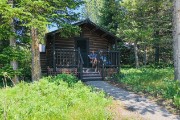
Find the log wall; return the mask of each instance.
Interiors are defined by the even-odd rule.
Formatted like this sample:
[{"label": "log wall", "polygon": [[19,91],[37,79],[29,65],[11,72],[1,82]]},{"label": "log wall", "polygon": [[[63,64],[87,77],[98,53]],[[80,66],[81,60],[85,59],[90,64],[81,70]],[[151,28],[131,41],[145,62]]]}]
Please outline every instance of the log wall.
[{"label": "log wall", "polygon": [[91,32],[91,29],[87,28],[88,27],[83,27],[82,29],[83,33],[83,37],[86,38],[90,39],[89,40],[89,51],[95,50],[93,51],[103,50],[107,50],[109,45],[108,40],[102,37],[95,32]]},{"label": "log wall", "polygon": [[[94,32],[89,28],[86,26],[82,26],[82,31],[81,36],[77,36],[83,38],[88,39],[89,45],[89,51],[95,50],[93,51],[103,50],[107,50],[111,48],[112,44],[113,43],[108,42],[108,40],[104,38],[96,32],[94,30]],[[60,37],[59,33],[58,32],[55,36],[55,49],[77,49],[75,44],[76,44],[75,38],[74,37],[68,38],[64,38]],[[53,37],[51,37],[51,42],[47,43],[48,48],[52,49],[53,39]]]},{"label": "log wall", "polygon": [[55,40],[55,49],[74,49],[75,47],[75,43],[74,38],[63,38],[59,36],[61,35],[57,34],[56,33]]}]

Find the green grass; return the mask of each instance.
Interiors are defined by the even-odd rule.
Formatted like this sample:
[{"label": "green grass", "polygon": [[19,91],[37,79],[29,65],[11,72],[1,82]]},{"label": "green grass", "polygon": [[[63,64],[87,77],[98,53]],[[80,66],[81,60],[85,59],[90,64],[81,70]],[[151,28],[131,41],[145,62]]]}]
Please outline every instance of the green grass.
[{"label": "green grass", "polygon": [[173,100],[173,104],[179,108],[180,108],[180,83],[176,81],[173,80],[173,69],[171,68],[160,69],[148,68],[134,69],[130,68],[132,69],[121,69],[121,74],[118,75],[118,82],[124,83],[125,84],[131,86],[133,91],[140,92],[149,93],[155,96],[161,96],[166,99],[171,99]]},{"label": "green grass", "polygon": [[29,83],[21,83],[14,87],[10,88],[11,87],[4,89],[0,89],[0,119],[17,120],[75,120],[100,120],[111,119],[111,113],[106,109],[109,104],[111,104],[111,99],[105,98],[105,94],[102,92],[98,92],[92,91],[92,89],[86,86],[80,82],[74,77],[70,75],[61,75],[54,78],[50,77],[43,78],[39,82]]}]

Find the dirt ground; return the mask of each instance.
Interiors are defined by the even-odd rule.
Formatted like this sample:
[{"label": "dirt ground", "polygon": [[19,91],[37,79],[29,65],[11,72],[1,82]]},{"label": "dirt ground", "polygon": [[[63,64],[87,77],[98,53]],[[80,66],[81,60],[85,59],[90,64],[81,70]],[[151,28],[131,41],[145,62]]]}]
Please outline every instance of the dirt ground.
[{"label": "dirt ground", "polygon": [[113,120],[146,120],[144,119],[143,118],[140,114],[136,112],[132,112],[126,109],[126,108],[123,103],[118,100],[113,100],[113,104],[112,105],[108,107],[108,111],[109,110],[112,112]]}]

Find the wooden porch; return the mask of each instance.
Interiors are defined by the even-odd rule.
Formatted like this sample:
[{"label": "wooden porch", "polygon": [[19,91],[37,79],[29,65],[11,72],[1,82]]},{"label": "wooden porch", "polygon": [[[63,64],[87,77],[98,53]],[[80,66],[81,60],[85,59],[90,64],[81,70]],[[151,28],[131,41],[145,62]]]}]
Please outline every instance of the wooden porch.
[{"label": "wooden porch", "polygon": [[47,71],[47,75],[55,75],[63,73],[69,74],[73,74],[77,76],[80,79],[84,81],[89,80],[104,80],[106,76],[111,76],[119,71],[120,63],[120,55],[119,51],[106,51],[100,50],[96,52],[97,56],[97,62],[96,67],[92,68],[92,64],[91,66],[90,62],[88,67],[84,65],[88,63],[84,63],[83,56],[82,56],[80,48],[78,49],[57,49],[55,50],[51,49],[47,49],[46,52],[46,56],[47,60],[46,61]]}]

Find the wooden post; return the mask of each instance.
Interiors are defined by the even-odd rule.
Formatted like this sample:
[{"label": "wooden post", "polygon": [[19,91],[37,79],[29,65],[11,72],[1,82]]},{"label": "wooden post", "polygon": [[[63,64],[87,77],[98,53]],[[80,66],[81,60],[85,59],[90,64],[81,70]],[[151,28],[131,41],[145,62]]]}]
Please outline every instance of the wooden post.
[{"label": "wooden post", "polygon": [[121,54],[119,50],[118,54],[117,58],[118,56],[118,68],[117,72],[119,73],[120,71],[120,60],[121,62],[120,54]]},{"label": "wooden post", "polygon": [[106,79],[105,78],[104,73],[105,72],[104,67],[104,62],[102,61],[103,62],[102,67],[102,80]]},{"label": "wooden post", "polygon": [[48,58],[49,60],[48,56],[48,52],[49,52],[47,48],[47,34],[45,37],[46,45],[45,52],[46,60],[46,64],[47,76],[49,76],[48,71],[49,73],[49,69]]},{"label": "wooden post", "polygon": [[78,46],[78,51],[80,64],[80,79],[82,79],[83,71],[83,64],[82,57],[80,52],[80,48]]},{"label": "wooden post", "polygon": [[[117,70],[118,68],[117,72],[119,73],[120,69],[120,50],[116,55],[117,63],[118,65]],[[115,39],[115,49],[117,52],[117,39]]]},{"label": "wooden post", "polygon": [[53,34],[53,72],[56,72],[56,58],[55,53],[56,55],[55,48],[55,34]]}]

